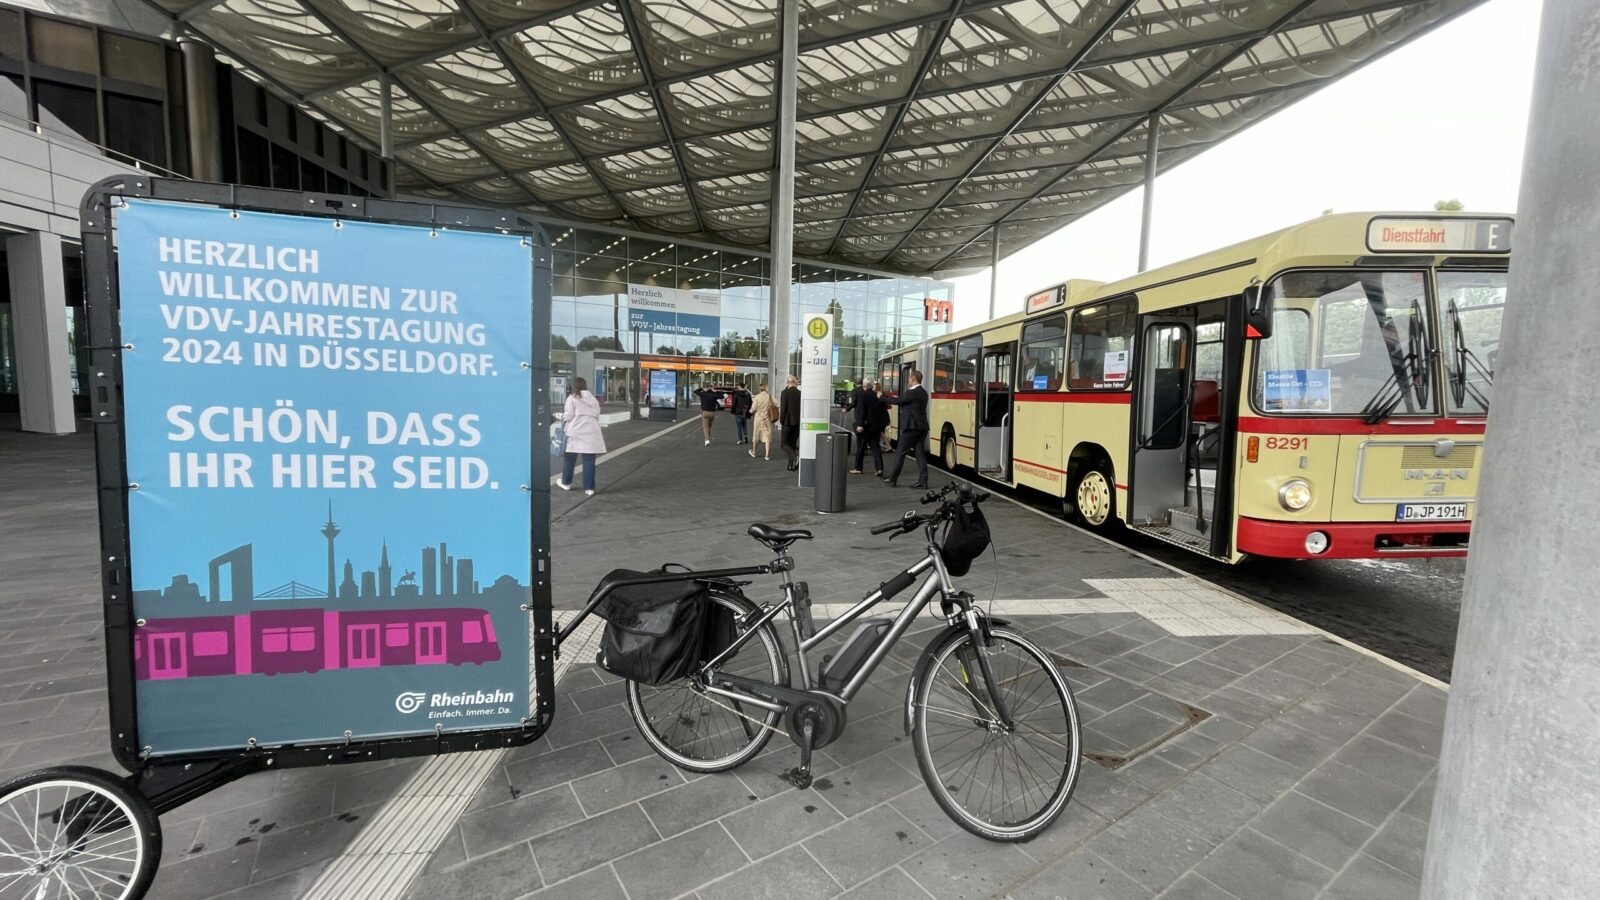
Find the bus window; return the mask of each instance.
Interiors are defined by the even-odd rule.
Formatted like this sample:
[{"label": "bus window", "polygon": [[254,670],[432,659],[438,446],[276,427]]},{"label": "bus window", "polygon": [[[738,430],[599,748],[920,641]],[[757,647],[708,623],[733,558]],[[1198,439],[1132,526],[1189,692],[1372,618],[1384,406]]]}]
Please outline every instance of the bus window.
[{"label": "bus window", "polygon": [[1195,379],[1221,382],[1223,366],[1223,322],[1201,322],[1195,329]]},{"label": "bus window", "polygon": [[1277,277],[1267,286],[1268,300],[1274,304],[1274,333],[1270,339],[1257,342],[1256,374],[1252,380],[1252,402],[1261,412],[1360,415],[1387,408],[1391,413],[1432,414],[1433,402],[1429,376],[1429,305],[1422,271],[1295,271]]},{"label": "bus window", "polygon": [[936,393],[948,393],[954,390],[955,374],[955,361],[956,347],[954,341],[936,345],[934,349],[934,357],[932,391]]},{"label": "bus window", "polygon": [[1442,329],[1441,342],[1444,352],[1447,400],[1451,414],[1482,415],[1487,412],[1492,395],[1492,380],[1496,367],[1507,287],[1507,274],[1503,272],[1439,272],[1437,277]]},{"label": "bus window", "polygon": [[1076,310],[1072,318],[1068,359],[1068,384],[1073,390],[1123,389],[1127,384],[1137,311],[1136,298],[1128,297]]},{"label": "bus window", "polygon": [[899,393],[899,364],[897,358],[889,358],[882,361],[880,368],[880,381],[883,392],[893,397]]},{"label": "bus window", "polygon": [[1028,323],[1022,331],[1021,374],[1017,387],[1019,391],[1054,391],[1060,388],[1065,359],[1065,317],[1059,315]]},{"label": "bus window", "polygon": [[974,335],[959,340],[956,349],[955,390],[959,392],[973,392],[977,391],[978,373],[978,359],[981,352],[982,341],[980,336]]}]

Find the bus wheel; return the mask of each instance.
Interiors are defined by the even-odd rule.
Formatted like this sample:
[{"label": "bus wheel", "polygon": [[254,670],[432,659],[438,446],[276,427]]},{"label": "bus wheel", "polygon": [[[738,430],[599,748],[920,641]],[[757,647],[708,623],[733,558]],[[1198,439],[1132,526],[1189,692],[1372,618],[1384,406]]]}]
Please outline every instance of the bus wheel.
[{"label": "bus wheel", "polygon": [[947,471],[954,473],[958,466],[957,444],[952,435],[947,434],[942,437],[941,442],[940,456],[942,464]]},{"label": "bus wheel", "polygon": [[1077,517],[1081,522],[1093,530],[1102,533],[1109,533],[1116,530],[1115,485],[1111,475],[1104,464],[1094,464],[1085,468],[1076,480],[1072,495],[1075,502]]}]

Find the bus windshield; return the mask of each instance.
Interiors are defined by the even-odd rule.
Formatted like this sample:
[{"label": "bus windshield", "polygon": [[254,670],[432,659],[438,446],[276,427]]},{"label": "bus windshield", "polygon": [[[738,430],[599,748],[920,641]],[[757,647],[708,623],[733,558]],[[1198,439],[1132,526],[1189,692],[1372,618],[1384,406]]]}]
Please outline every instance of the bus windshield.
[{"label": "bus windshield", "polygon": [[1507,286],[1507,272],[1463,272],[1441,271],[1437,276],[1442,328],[1441,338],[1447,382],[1446,398],[1451,414],[1480,415],[1488,413],[1501,333]]},{"label": "bus windshield", "polygon": [[1374,423],[1394,414],[1433,414],[1435,410],[1428,369],[1430,311],[1423,271],[1311,270],[1282,273],[1266,287],[1274,312],[1273,336],[1258,343],[1252,398],[1256,409],[1267,414],[1360,415]]}]

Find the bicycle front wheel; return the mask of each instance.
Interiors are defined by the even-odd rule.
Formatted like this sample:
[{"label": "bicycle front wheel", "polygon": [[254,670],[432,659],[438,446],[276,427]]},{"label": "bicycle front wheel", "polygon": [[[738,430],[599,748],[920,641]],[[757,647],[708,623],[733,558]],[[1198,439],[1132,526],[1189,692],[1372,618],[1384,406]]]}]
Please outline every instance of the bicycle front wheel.
[{"label": "bicycle front wheel", "polygon": [[[631,681],[627,683],[627,705],[639,732],[656,753],[681,768],[699,773],[720,772],[735,768],[758,754],[779,726],[780,713],[756,708],[694,688],[689,678],[683,678],[655,687]],[[734,654],[718,666],[719,671],[778,685],[788,684],[787,656],[770,621]],[[711,602],[734,614],[736,621],[757,611],[748,599],[735,594],[712,593]],[[742,636],[746,630],[741,624],[736,633]]]},{"label": "bicycle front wheel", "polygon": [[[1062,813],[1078,777],[1081,750],[1078,714],[1068,684],[1045,652],[1018,634],[997,628],[987,649],[967,631],[953,631],[932,649],[932,659],[914,687],[913,744],[921,773],[938,805],[965,830],[989,840],[1011,842],[1031,840]],[[1012,727],[1001,723],[977,654],[986,654],[996,690],[1010,711]]]},{"label": "bicycle front wheel", "polygon": [[121,780],[105,772],[87,767],[59,767],[27,774],[0,786],[0,900],[134,900],[143,896],[154,876],[160,855],[160,824],[148,801]]}]

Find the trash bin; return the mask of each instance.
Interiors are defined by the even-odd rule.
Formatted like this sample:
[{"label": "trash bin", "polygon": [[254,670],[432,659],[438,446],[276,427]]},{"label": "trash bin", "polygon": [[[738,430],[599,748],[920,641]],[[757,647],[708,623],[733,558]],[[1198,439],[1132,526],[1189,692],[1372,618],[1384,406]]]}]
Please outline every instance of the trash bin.
[{"label": "trash bin", "polygon": [[817,443],[816,469],[814,483],[814,503],[816,511],[824,513],[836,513],[845,511],[846,481],[849,466],[848,462],[852,435],[844,431],[837,431],[818,436]]}]

